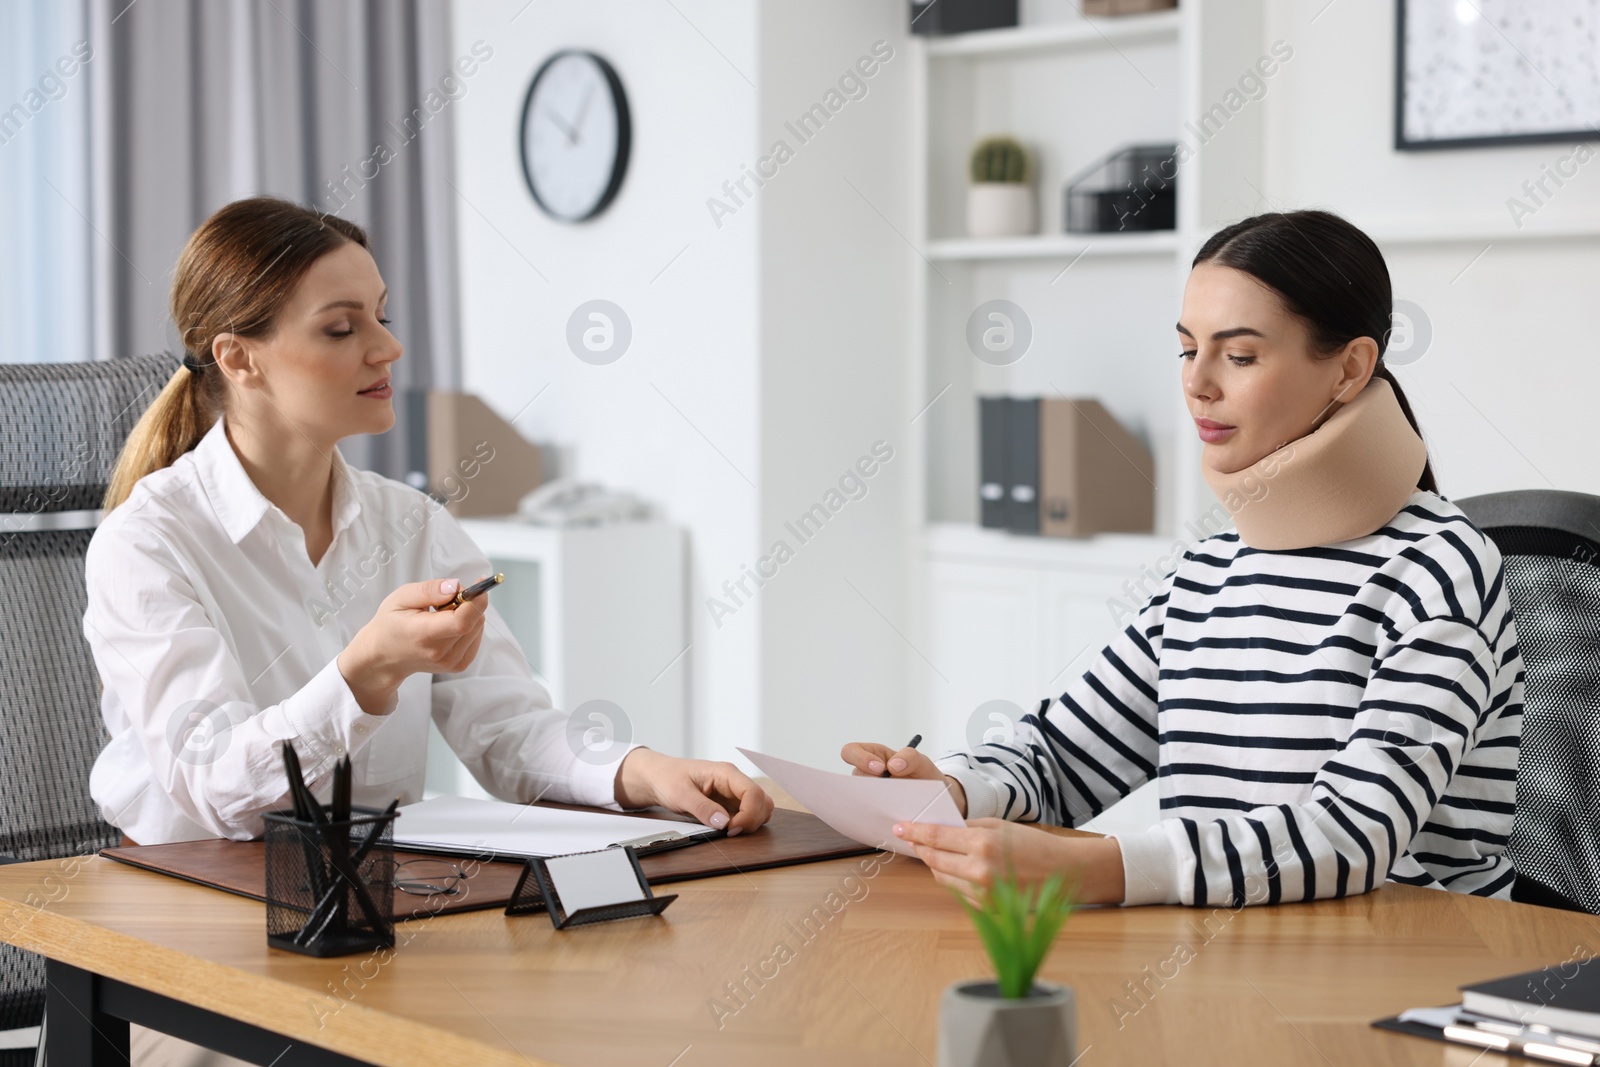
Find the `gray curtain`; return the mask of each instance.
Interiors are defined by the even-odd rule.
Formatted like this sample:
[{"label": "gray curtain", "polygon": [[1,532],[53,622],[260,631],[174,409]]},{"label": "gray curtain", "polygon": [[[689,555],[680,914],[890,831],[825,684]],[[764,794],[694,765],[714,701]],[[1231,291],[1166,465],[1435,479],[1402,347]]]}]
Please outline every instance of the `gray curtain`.
[{"label": "gray curtain", "polygon": [[283,196],[361,224],[372,238],[374,256],[391,294],[388,307],[407,352],[395,367],[397,426],[386,435],[349,437],[340,447],[348,461],[398,479],[406,474],[407,411],[399,390],[459,387],[453,193],[451,107],[440,87],[456,63],[445,0],[135,0],[90,0],[89,38],[95,48],[91,132],[93,216],[102,239],[95,244],[96,359],[182,348],[166,309],[172,269],[186,238],[212,212],[236,198],[265,193]]}]

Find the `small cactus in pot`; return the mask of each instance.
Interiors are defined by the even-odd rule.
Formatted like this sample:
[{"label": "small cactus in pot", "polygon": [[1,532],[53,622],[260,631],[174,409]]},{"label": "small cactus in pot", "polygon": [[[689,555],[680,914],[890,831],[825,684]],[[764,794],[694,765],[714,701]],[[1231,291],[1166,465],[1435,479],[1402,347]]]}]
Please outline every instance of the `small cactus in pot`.
[{"label": "small cactus in pot", "polygon": [[975,144],[969,158],[969,175],[971,182],[968,192],[967,227],[971,237],[999,237],[1032,234],[1035,230],[1033,194],[1031,187],[1032,162],[1030,153],[1020,141],[1008,134],[983,138]]},{"label": "small cactus in pot", "polygon": [[970,176],[973,183],[1027,183],[1031,177],[1031,161],[1027,149],[1013,137],[1006,135],[987,137],[978,142],[972,150],[969,163]]}]

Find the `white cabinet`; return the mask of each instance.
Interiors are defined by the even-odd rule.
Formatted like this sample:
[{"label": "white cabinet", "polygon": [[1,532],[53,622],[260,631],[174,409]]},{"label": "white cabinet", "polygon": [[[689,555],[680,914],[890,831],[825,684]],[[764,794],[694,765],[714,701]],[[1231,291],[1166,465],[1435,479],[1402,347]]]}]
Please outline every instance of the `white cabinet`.
[{"label": "white cabinet", "polygon": [[[590,701],[606,700],[621,710],[623,718],[608,724],[586,717],[585,721],[671,754],[682,754],[686,746],[687,638],[685,595],[686,544],[682,529],[664,523],[646,522],[563,529],[535,526],[512,519],[461,519],[462,526],[507,581],[492,593],[494,606],[560,710],[571,713]],[[427,794],[485,795],[434,729],[431,736],[426,786]]]},{"label": "white cabinet", "polygon": [[[925,748],[932,754],[977,743],[994,724],[993,713],[1013,714],[989,702],[1003,700],[1031,712],[1042,698],[1059,695],[1128,621],[1109,604],[1116,597],[1137,607],[1122,587],[1166,553],[1170,543],[1153,537],[1102,537],[1075,543],[1077,551],[1065,554],[1060,543],[955,524],[931,524],[924,532],[915,561],[916,585],[924,598],[912,640],[920,654],[910,657],[913,729],[925,733]],[[1153,782],[1087,825],[1090,830],[1130,829],[1151,824],[1157,816]]]},{"label": "white cabinet", "polygon": [[927,627],[927,662],[913,660],[913,676],[924,684],[925,699],[916,701],[914,707],[924,709],[930,729],[923,731],[931,750],[966,745],[969,722],[987,702],[1002,698],[1026,708],[1037,695],[1041,659],[1040,620],[1044,597],[1039,575],[1027,569],[996,566],[957,559],[926,558],[923,577],[931,603],[923,621]]}]

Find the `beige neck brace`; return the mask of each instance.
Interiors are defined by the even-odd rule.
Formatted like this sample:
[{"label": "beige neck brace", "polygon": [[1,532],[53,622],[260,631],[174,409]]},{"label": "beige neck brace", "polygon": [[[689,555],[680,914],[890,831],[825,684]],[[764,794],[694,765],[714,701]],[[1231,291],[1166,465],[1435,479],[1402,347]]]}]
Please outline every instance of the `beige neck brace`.
[{"label": "beige neck brace", "polygon": [[1395,516],[1416,488],[1427,459],[1426,446],[1407,421],[1388,381],[1374,376],[1354,399],[1341,405],[1318,429],[1285,445],[1242,471],[1221,473],[1202,461],[1203,476],[1233,519],[1243,542],[1255,549],[1288,550],[1341,542],[1373,533]]}]

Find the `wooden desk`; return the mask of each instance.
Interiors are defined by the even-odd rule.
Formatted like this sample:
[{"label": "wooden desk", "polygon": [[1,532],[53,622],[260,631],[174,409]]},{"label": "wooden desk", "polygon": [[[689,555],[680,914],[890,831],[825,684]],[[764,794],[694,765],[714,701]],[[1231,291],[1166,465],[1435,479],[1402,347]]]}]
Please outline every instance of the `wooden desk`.
[{"label": "wooden desk", "polygon": [[[393,957],[317,960],[266,948],[262,905],[98,858],[0,867],[0,938],[51,957],[51,1030],[77,1022],[97,989],[103,997],[94,1035],[111,1063],[121,1016],[182,1001],[185,1027],[223,1016],[270,1032],[248,1031],[258,1063],[292,1064],[351,1062],[318,1053],[312,1045],[392,1067],[571,1065],[926,1065],[935,1062],[938,995],[952,981],[989,974],[984,952],[961,909],[918,862],[897,856],[868,876],[857,858],[673,885],[680,897],[663,916],[556,933],[545,918],[482,912],[402,923]],[[1407,1007],[1453,1002],[1459,985],[1600,952],[1600,918],[1395,885],[1347,900],[1246,909],[1087,909],[1070,919],[1043,974],[1076,990],[1084,1067],[1115,1064],[1504,1064],[1509,1060],[1368,1028],[1369,1021]],[[84,1050],[63,1063],[93,1064]]]}]

